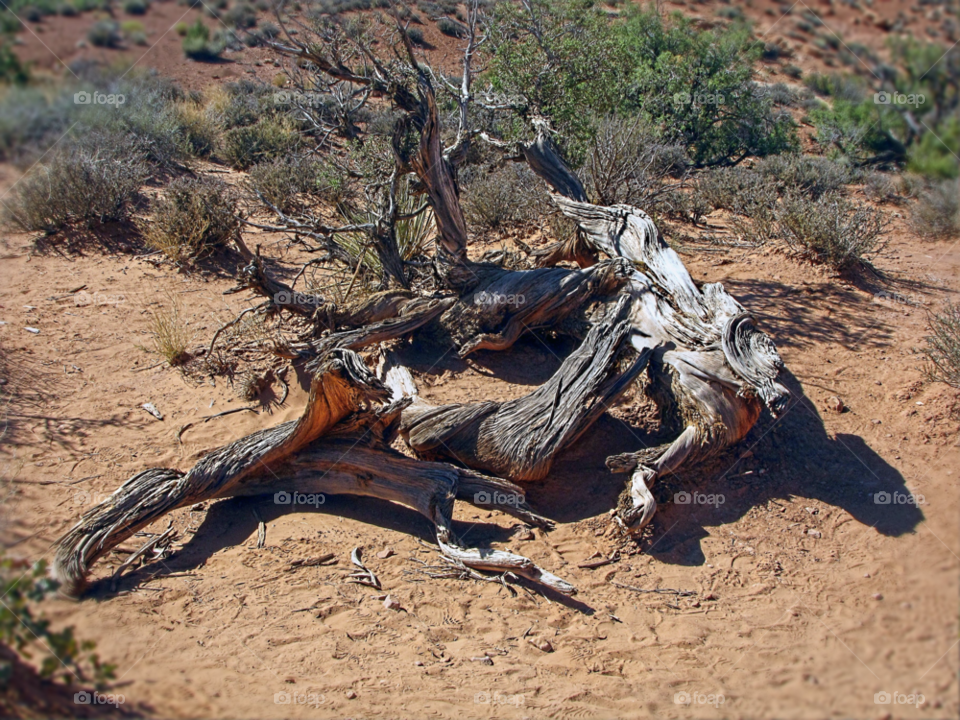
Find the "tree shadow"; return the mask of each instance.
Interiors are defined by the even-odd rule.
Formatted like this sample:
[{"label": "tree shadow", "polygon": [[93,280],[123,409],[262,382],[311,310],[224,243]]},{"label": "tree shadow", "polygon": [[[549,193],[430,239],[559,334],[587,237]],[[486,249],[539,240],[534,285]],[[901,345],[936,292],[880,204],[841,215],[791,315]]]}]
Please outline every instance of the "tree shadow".
[{"label": "tree shadow", "polygon": [[[681,471],[658,481],[654,491],[660,506],[654,518],[650,539],[643,541],[647,553],[665,562],[683,565],[698,565],[706,562],[699,541],[708,535],[706,528],[736,522],[753,508],[777,499],[792,502],[802,498],[822,502],[850,514],[854,520],[886,536],[897,537],[914,531],[924,518],[900,472],[884,460],[859,436],[847,434],[828,435],[818,411],[794,376],[785,370],[781,378],[794,396],[778,420],[765,414],[744,440],[708,465]],[[723,498],[723,504],[697,504],[693,493]]]}]

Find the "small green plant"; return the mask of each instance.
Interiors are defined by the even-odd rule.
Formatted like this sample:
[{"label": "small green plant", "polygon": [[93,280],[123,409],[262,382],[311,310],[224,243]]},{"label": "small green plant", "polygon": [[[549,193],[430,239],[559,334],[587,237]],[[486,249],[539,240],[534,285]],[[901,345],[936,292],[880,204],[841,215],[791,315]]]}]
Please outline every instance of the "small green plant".
[{"label": "small green plant", "polygon": [[929,326],[931,334],[925,338],[926,347],[921,349],[928,362],[925,372],[926,378],[932,382],[943,382],[955,388],[960,388],[960,305],[948,303],[943,312],[929,315]]},{"label": "small green plant", "polygon": [[[115,677],[116,666],[101,662],[94,652],[95,642],[76,639],[72,625],[56,632],[50,622],[36,606],[57,591],[58,584],[48,576],[46,565],[42,560],[34,564],[6,557],[4,550],[0,549],[0,588],[3,601],[0,605],[0,641],[27,661],[32,660],[34,653],[39,653],[42,658],[38,671],[41,677],[60,680],[69,684],[79,680],[85,682],[92,681],[100,687]],[[10,664],[0,660],[0,688],[13,671]]]},{"label": "small green plant", "polygon": [[211,39],[209,30],[199,17],[194,24],[188,27],[183,39],[182,46],[185,55],[193,60],[202,61],[209,61],[217,59],[222,54],[226,47],[226,43],[220,38]]},{"label": "small green plant", "polygon": [[236,236],[240,223],[237,213],[237,196],[230,187],[219,181],[202,178],[179,178],[168,185],[163,195],[155,200],[152,206],[152,217],[149,222],[141,221],[140,226],[147,244],[178,264],[188,263],[224,245]]},{"label": "small green plant", "polygon": [[418,46],[422,46],[424,43],[424,35],[422,29],[415,27],[410,27],[405,32],[411,43]]},{"label": "small green plant", "polygon": [[178,36],[182,37],[186,36],[189,29],[189,25],[185,22],[181,21],[174,24],[174,30]]}]

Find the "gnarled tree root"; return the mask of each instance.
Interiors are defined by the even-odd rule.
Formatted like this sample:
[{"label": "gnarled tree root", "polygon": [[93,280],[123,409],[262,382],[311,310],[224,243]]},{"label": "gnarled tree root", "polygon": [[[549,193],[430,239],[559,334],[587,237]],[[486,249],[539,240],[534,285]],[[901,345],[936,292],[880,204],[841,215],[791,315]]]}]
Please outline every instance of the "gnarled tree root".
[{"label": "gnarled tree root", "polygon": [[79,595],[91,566],[113,547],[172,510],[205,500],[282,491],[345,493],[377,497],[411,506],[435,522],[440,549],[472,568],[510,570],[569,594],[575,588],[521,557],[509,553],[460,547],[449,528],[454,498],[460,497],[477,502],[477,496],[494,497],[496,506],[526,521],[546,527],[547,522],[533,513],[522,499],[521,489],[509,482],[439,463],[422,463],[385,448],[360,445],[363,439],[378,445],[377,432],[350,438],[349,433],[364,429],[370,430],[389,422],[409,400],[389,404],[374,411],[369,406],[387,400],[390,394],[352,350],[334,349],[322,360],[312,383],[308,404],[300,419],[252,434],[207,454],[187,473],[171,469],[150,469],[133,476],[105,501],[84,514],[79,523],[58,541],[52,570],[66,594]]}]

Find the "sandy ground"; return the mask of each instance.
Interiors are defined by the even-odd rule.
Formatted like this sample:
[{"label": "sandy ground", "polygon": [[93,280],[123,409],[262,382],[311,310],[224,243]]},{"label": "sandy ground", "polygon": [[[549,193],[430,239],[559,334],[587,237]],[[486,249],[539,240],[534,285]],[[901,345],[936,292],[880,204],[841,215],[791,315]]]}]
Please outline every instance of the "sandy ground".
[{"label": "sandy ground", "polygon": [[[323,506],[292,512],[268,498],[219,502],[171,514],[180,536],[172,556],[122,578],[115,592],[104,579],[83,602],[55,601],[51,617],[98,641],[101,655],[115,664],[127,703],[166,717],[858,717],[954,717],[958,716],[958,392],[923,382],[913,350],[925,333],[925,310],[960,291],[960,250],[956,244],[919,242],[896,224],[891,249],[876,265],[902,284],[859,288],[780,255],[686,246],[683,257],[697,281],[721,281],[752,312],[781,348],[794,401],[778,421],[765,415],[745,441],[707,468],[664,481],[650,539],[619,547],[606,516],[625,479],[604,470],[604,457],[652,442],[638,406],[629,401],[602,419],[527,495],[534,508],[558,522],[555,531],[528,534],[509,517],[458,504],[455,530],[470,543],[513,549],[579,586],[573,600],[521,590],[515,597],[497,583],[429,579],[417,570],[436,559],[429,525],[412,511],[365,499],[329,497]],[[8,236],[0,267],[0,344],[17,370],[14,384],[34,390],[7,405],[1,464],[4,491],[2,539],[14,555],[49,558],[50,546],[89,506],[149,465],[187,468],[206,451],[256,430],[299,416],[306,396],[296,383],[285,404],[202,422],[201,418],[241,404],[227,383],[197,384],[147,354],[149,310],[178,294],[199,345],[245,304],[243,295],[221,295],[232,283],[216,276],[183,275],[122,250],[94,246],[78,252],[35,252],[24,236]],[[510,354],[480,354],[469,364],[428,346],[408,355],[427,400],[516,397],[549,377],[570,345],[530,335]],[[402,611],[385,610],[378,591],[346,583],[350,550],[358,545]],[[335,552],[336,566],[291,568],[291,562]],[[592,570],[577,567],[597,552],[607,556],[620,548],[618,562]],[[107,578],[126,556],[113,554],[95,568],[95,578]],[[266,522],[266,546],[258,551],[256,511]],[[702,495],[686,506],[670,500],[683,490]],[[163,412],[159,422],[139,407],[147,401]],[[898,693],[890,706],[874,703],[881,692]],[[833,396],[842,398],[846,412],[827,409]],[[621,586],[690,592],[641,593]],[[876,504],[876,493],[890,493],[891,504]]]},{"label": "sandy ground", "polygon": [[[850,284],[774,252],[744,252],[691,244],[681,250],[697,281],[722,281],[779,345],[795,400],[779,419],[764,417],[745,440],[709,467],[663,480],[649,540],[621,547],[607,519],[625,478],[606,472],[604,457],[651,443],[650,419],[632,398],[601,419],[527,496],[534,508],[557,522],[556,530],[529,534],[510,517],[458,504],[455,531],[470,543],[513,549],[579,586],[573,600],[521,589],[515,597],[499,584],[430,579],[418,570],[436,559],[429,523],[411,511],[372,500],[329,496],[321,507],[292,512],[267,498],[212,503],[171,514],[179,536],[173,555],[122,578],[114,591],[107,579],[126,556],[113,554],[97,565],[93,590],[81,603],[58,599],[48,609],[58,626],[74,624],[80,637],[96,638],[102,658],[119,665],[117,690],[126,694],[128,708],[179,718],[384,717],[623,718],[636,717],[958,717],[959,393],[922,380],[918,355],[928,311],[960,292],[960,245],[919,241],[896,219],[888,252],[875,263],[894,281]],[[38,253],[27,236],[7,236],[0,253],[0,344],[14,372],[3,409],[5,434],[0,442],[0,539],[14,556],[49,557],[50,546],[88,508],[145,466],[187,467],[212,448],[299,415],[306,397],[302,373],[281,407],[273,387],[258,414],[242,412],[204,422],[202,418],[242,405],[229,384],[191,381],[148,354],[150,310],[181,297],[198,346],[246,304],[246,296],[221,294],[233,283],[215,274],[185,276],[117,244]],[[185,63],[171,28],[187,8],[156,2],[144,18],[153,48],[107,51],[75,47],[94,17],[45,19],[40,33],[22,32],[21,51],[43,69],[82,57],[137,58],[195,88],[252,72],[268,81],[276,71],[250,49],[221,64]],[[434,401],[517,397],[547,379],[571,348],[568,343],[528,335],[510,354],[480,353],[467,364],[441,349],[422,346],[408,356],[425,398]],[[403,611],[385,609],[377,591],[346,583],[351,548],[358,547]],[[827,23],[878,49],[886,37],[854,22],[853,11],[839,4]],[[747,10],[772,37],[794,31],[758,3]],[[336,566],[291,568],[292,561],[335,552]],[[875,5],[878,16],[916,15],[900,0]],[[801,43],[793,60],[807,69],[826,66]],[[592,570],[577,567],[598,552],[607,557],[619,550],[617,562]],[[0,192],[16,180],[17,172],[0,165]],[[257,514],[266,522],[266,546],[257,550]],[[672,500],[683,491],[702,494],[686,506]],[[443,51],[447,42],[430,26],[426,37]],[[159,422],[139,407],[152,402],[165,417]],[[689,11],[706,17],[717,8],[690,4]],[[841,397],[845,412],[829,409]]]}]

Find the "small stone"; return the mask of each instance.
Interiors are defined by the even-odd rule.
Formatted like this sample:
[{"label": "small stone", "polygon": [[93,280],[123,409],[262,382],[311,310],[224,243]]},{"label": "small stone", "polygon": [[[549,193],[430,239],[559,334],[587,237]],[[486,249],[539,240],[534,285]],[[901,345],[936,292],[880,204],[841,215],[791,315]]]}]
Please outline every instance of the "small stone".
[{"label": "small stone", "polygon": [[377,558],[382,559],[387,559],[395,554],[391,547],[390,549],[389,547],[377,553]]},{"label": "small stone", "polygon": [[294,677],[288,677],[284,679],[284,682],[290,684],[295,684],[296,681]]},{"label": "small stone", "polygon": [[383,604],[386,609],[398,611],[402,609],[401,603],[390,595],[387,595],[383,602]]},{"label": "small stone", "polygon": [[472,657],[471,660],[473,662],[477,662],[481,664],[486,665],[492,666],[494,664],[492,659],[488,656],[485,655],[480,657]]},{"label": "small stone", "polygon": [[414,662],[414,665],[418,667],[423,667],[424,665],[424,663],[422,661],[418,660]]},{"label": "small stone", "polygon": [[704,596],[704,600],[710,601],[714,601],[718,599],[718,596],[713,592],[709,592]]},{"label": "small stone", "polygon": [[883,595],[880,593],[873,593],[872,598],[878,601],[883,600]]},{"label": "small stone", "polygon": [[846,408],[843,402],[839,397],[834,396],[827,399],[827,407],[831,410],[838,413],[842,413]]},{"label": "small stone", "polygon": [[871,574],[869,573],[865,573],[863,577],[866,578],[870,578],[871,576]]},{"label": "small stone", "polygon": [[814,529],[808,529],[807,531],[807,535],[811,537],[817,538],[821,538],[822,536],[821,531]]},{"label": "small stone", "polygon": [[877,425],[881,424],[882,421],[879,419],[873,419],[872,422]]},{"label": "small stone", "polygon": [[357,698],[357,694],[354,690],[349,690],[345,695],[348,700],[352,700]]},{"label": "small stone", "polygon": [[537,644],[538,650],[539,648],[542,652],[549,653],[553,653],[554,649],[551,643],[547,640],[543,640]]}]

